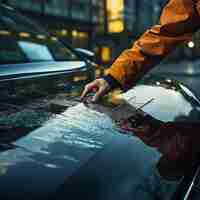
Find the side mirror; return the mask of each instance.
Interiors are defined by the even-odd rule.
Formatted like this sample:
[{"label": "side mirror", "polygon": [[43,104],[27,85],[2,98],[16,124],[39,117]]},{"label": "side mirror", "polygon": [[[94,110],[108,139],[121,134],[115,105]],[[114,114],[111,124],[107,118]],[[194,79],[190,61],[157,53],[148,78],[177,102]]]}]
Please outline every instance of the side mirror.
[{"label": "side mirror", "polygon": [[94,61],[95,53],[92,52],[88,50],[81,48],[75,48],[75,50],[78,54],[78,55],[91,61]]}]

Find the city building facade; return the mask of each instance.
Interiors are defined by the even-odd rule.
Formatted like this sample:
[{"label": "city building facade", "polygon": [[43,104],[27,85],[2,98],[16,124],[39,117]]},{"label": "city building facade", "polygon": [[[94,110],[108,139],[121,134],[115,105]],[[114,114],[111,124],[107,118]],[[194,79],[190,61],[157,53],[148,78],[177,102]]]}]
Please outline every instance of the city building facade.
[{"label": "city building facade", "polygon": [[[7,0],[6,2],[12,6],[15,7],[25,14],[37,20],[42,24],[45,25],[52,34],[60,38],[64,42],[71,44],[75,47],[82,47],[96,52],[98,62],[108,67],[123,49],[131,47],[133,43],[139,36],[141,34],[153,24],[158,23],[159,17],[163,7],[167,2],[167,0],[120,0],[43,0]],[[186,44],[185,47],[180,50],[176,51],[172,57],[176,59],[184,54],[185,54],[191,57],[191,50],[188,50],[188,46]],[[193,51],[195,51],[194,47]]]}]

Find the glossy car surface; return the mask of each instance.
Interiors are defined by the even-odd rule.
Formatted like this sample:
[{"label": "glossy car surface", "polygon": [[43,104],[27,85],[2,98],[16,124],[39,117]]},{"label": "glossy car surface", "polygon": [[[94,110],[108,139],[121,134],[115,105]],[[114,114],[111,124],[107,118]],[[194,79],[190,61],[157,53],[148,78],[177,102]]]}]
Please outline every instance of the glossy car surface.
[{"label": "glossy car surface", "polygon": [[41,27],[31,20],[25,17],[18,13],[11,7],[1,6],[0,9],[1,14],[0,19],[0,39],[1,43],[0,56],[0,62],[1,66],[0,71],[0,80],[3,81],[20,78],[32,78],[44,75],[49,76],[59,74],[66,74],[66,76],[72,75],[69,80],[73,80],[73,73],[77,73],[82,74],[82,80],[85,80],[94,78],[94,70],[90,63],[85,60],[77,55],[75,50],[70,47],[65,46],[60,43],[56,37],[50,35]]},{"label": "glossy car surface", "polygon": [[[166,122],[155,118],[147,112],[147,108],[157,108],[149,99],[141,98],[141,91],[145,88],[152,92],[149,98],[159,97],[157,91],[163,90],[163,94],[167,91],[168,97],[173,99],[176,97],[181,98],[190,107],[198,108],[197,98],[193,93],[189,93],[191,98],[189,98],[174,88],[174,84],[168,85],[159,84],[157,79],[153,82],[148,80],[144,83],[140,84],[135,88],[124,95],[125,101],[118,106],[110,105],[110,106],[90,104],[86,105],[79,103],[78,99],[67,94],[63,88],[58,88],[57,82],[50,78],[46,79],[38,81],[30,81],[25,84],[7,85],[9,92],[5,92],[0,101],[1,115],[0,120],[1,138],[0,149],[1,147],[0,160],[1,169],[0,172],[1,176],[0,180],[1,184],[0,194],[1,198],[8,199],[18,198],[23,199],[43,199],[65,199],[66,197],[76,199],[82,198],[85,199],[133,199],[149,199],[162,198],[171,199],[184,175],[181,167],[175,168],[173,160],[166,163],[165,156],[165,152],[161,151],[157,146],[146,143],[144,139],[137,134],[137,131],[130,136],[126,134],[127,132],[118,125],[119,122],[131,117],[135,119],[139,117],[141,122],[148,118],[148,124],[152,125],[155,122],[164,123]],[[51,86],[43,88],[40,81],[47,81],[48,80]],[[184,191],[177,193],[185,195],[188,187]],[[190,166],[194,160],[188,160]],[[63,80],[61,74],[59,82]],[[140,128],[137,124],[135,128]]]},{"label": "glossy car surface", "polygon": [[[83,104],[78,100],[79,90],[78,86],[72,88],[69,94],[69,87],[71,72],[77,71],[72,67],[78,65],[78,72],[87,71],[85,62],[73,58],[69,61],[57,60],[28,60],[25,64],[21,57],[14,57],[12,61],[6,58],[14,54],[8,52],[0,56],[2,63],[0,70],[1,83],[0,112],[0,199],[61,199],[108,200],[115,199],[120,200],[145,199],[149,200],[160,199],[183,199],[187,196],[194,199],[199,199],[198,143],[199,139],[199,99],[187,86],[175,81],[152,77],[146,79],[127,93],[119,100],[117,105],[107,99],[99,104]],[[6,12],[14,13],[11,8],[0,8]],[[9,41],[8,32],[2,32]],[[27,34],[21,34],[26,38],[22,40],[28,41]],[[67,63],[71,66],[66,71]],[[188,157],[184,157],[185,153],[186,148]],[[185,144],[187,148],[183,147],[179,144]],[[70,77],[66,76],[70,71]],[[194,185],[190,187],[193,180]],[[180,140],[186,143],[179,143]],[[10,22],[8,16],[6,20]],[[13,40],[11,44],[15,46]]]}]

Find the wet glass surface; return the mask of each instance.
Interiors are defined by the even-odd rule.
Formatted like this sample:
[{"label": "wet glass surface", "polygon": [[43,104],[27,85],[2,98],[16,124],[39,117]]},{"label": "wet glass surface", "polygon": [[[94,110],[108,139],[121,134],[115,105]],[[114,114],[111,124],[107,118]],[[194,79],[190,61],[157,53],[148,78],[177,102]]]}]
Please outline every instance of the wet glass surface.
[{"label": "wet glass surface", "polygon": [[[170,139],[169,133],[176,133],[174,128],[161,129],[153,143],[146,140],[141,134],[152,135],[164,122],[153,118],[145,112],[145,108],[155,105],[151,100],[152,96],[141,97],[139,102],[136,96],[142,86],[138,86],[138,90],[129,91],[124,97],[128,99],[126,100],[114,97],[123,96],[117,91],[107,97],[99,104],[86,104],[80,103],[79,97],[83,87],[76,87],[70,92],[65,90],[64,78],[60,77],[60,80],[51,80],[51,85],[43,80],[39,81],[17,82],[13,88],[9,85],[9,91],[5,90],[6,84],[2,89],[4,96],[0,97],[0,110],[1,114],[0,118],[1,140],[3,146],[0,145],[1,154],[0,159],[1,166],[0,173],[4,191],[8,191],[10,187],[10,180],[14,183],[12,187],[13,194],[17,194],[21,187],[26,185],[26,189],[25,193],[34,192],[38,194],[56,190],[60,187],[61,193],[68,187],[68,195],[73,194],[73,199],[80,199],[73,192],[80,191],[80,194],[84,193],[81,188],[85,188],[85,192],[89,190],[91,186],[88,176],[98,182],[98,185],[93,184],[94,190],[91,194],[93,199],[104,199],[116,198],[120,200],[126,198],[131,200],[133,196],[137,199],[169,199],[178,186],[183,174],[181,167],[182,161],[177,166],[177,160],[169,159],[165,154],[169,148],[172,156],[176,156],[173,149],[179,140]],[[120,126],[120,122],[127,119],[130,116],[131,122],[137,129],[127,131]],[[151,126],[159,123],[150,131],[146,129],[143,123]],[[32,179],[32,185],[28,184],[27,176]],[[157,85],[154,91],[162,89]],[[186,104],[191,108],[194,102]],[[103,189],[100,195],[98,191],[99,187]],[[19,177],[22,184],[18,186]],[[159,139],[164,134],[164,140]],[[52,183],[44,185],[45,181]],[[82,180],[87,183],[83,186]],[[21,169],[27,169],[26,173]],[[175,94],[176,98],[181,96]],[[168,143],[161,143],[166,140]],[[184,102],[188,99],[183,98]],[[163,144],[162,148],[158,145]],[[173,90],[173,94],[177,91]],[[74,178],[70,178],[72,174]],[[76,191],[72,190],[76,187]],[[37,174],[41,175],[36,177]]]},{"label": "wet glass surface", "polygon": [[[7,125],[6,126],[15,126],[9,132],[3,132],[6,134],[10,134],[9,140],[2,139],[1,142],[8,142],[1,148],[0,164],[1,162],[1,180],[3,184],[4,192],[12,190],[12,195],[22,195],[18,197],[23,199],[26,195],[34,193],[33,197],[50,192],[52,192],[70,176],[82,166],[97,153],[103,149],[111,140],[113,136],[117,132],[113,130],[114,124],[111,119],[103,114],[90,110],[82,104],[79,104],[75,101],[68,101],[66,97],[62,99],[60,95],[59,98],[51,99],[50,104],[38,104],[40,109],[37,106],[37,101],[31,104],[26,105],[30,110],[23,110],[21,106],[22,111],[12,113],[13,119],[8,117],[6,121]],[[20,169],[24,169],[28,170],[28,175],[30,179],[26,179],[27,175],[24,170]],[[22,192],[18,193],[24,185],[26,189]],[[10,181],[14,178],[12,187],[10,187]],[[27,183],[31,178],[32,182],[31,185]],[[19,176],[21,185],[17,184]],[[27,132],[22,135],[22,130]],[[16,125],[21,128],[16,129]],[[1,125],[3,126],[3,121],[1,121]],[[6,128],[4,124],[4,131]]]},{"label": "wet glass surface", "polygon": [[[4,188],[9,178],[15,176],[17,181],[16,172],[20,175],[21,183],[26,184],[25,173],[19,169],[28,167],[30,177],[41,174],[39,178],[33,178],[32,184],[39,185],[46,191],[49,187],[54,187],[62,181],[67,181],[66,177],[76,172],[81,167],[82,170],[89,168],[89,173],[95,172],[95,176],[88,175],[98,180],[101,176],[101,185],[104,189],[102,195],[102,199],[108,199],[112,196],[120,195],[118,199],[122,199],[128,192],[137,199],[154,199],[158,197],[168,199],[176,188],[179,182],[175,181],[170,181],[162,177],[157,170],[157,164],[162,156],[157,150],[146,145],[137,137],[133,136],[131,138],[121,134],[117,130],[117,128],[110,117],[103,113],[100,113],[82,104],[78,104],[59,114],[55,115],[52,119],[48,120],[42,127],[35,130],[13,143],[18,149],[10,150],[1,153],[0,162],[2,165],[2,172],[1,176],[4,181]],[[42,186],[37,182],[42,178],[46,180],[46,176],[53,180],[53,184]],[[79,191],[82,186],[76,183],[76,190]],[[33,189],[26,186],[26,192]],[[34,186],[34,191],[40,186]],[[19,189],[18,185],[13,191]],[[91,162],[87,161],[93,157]],[[110,176],[109,180],[105,177]],[[87,185],[89,190],[90,184]],[[117,192],[114,195],[113,191]]]}]

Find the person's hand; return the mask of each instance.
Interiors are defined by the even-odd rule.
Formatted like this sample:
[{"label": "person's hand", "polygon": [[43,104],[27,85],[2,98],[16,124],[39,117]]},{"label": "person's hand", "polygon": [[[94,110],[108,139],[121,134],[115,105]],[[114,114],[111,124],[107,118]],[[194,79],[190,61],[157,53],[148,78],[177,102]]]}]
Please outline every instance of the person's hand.
[{"label": "person's hand", "polygon": [[83,101],[85,97],[86,97],[88,93],[93,92],[95,92],[95,94],[91,100],[92,102],[96,102],[102,97],[109,92],[111,88],[110,87],[107,81],[102,78],[98,78],[100,79],[97,79],[86,85],[83,92],[82,93],[81,97],[80,97],[82,101]]}]

